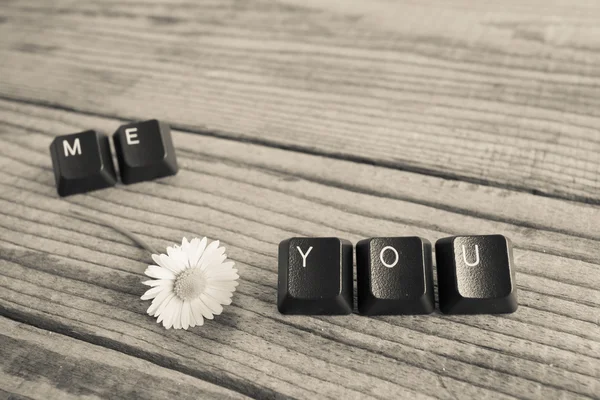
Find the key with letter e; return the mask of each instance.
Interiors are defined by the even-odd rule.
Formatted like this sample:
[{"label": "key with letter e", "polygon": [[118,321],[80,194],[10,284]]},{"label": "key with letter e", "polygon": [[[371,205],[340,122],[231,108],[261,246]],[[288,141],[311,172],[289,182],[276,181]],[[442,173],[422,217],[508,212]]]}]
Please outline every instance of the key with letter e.
[{"label": "key with letter e", "polygon": [[336,238],[291,238],[281,242],[279,246],[278,291],[278,310],[284,314],[303,314],[307,315],[326,314],[330,315],[351,313],[353,308],[352,245],[349,241]]},{"label": "key with letter e", "polygon": [[436,253],[440,310],[447,314],[485,314],[508,313],[516,311],[518,305],[517,301],[514,268],[511,243],[509,239],[501,235],[485,235],[483,236],[463,236],[451,237],[438,240],[435,245]]},{"label": "key with letter e", "polygon": [[177,174],[178,169],[176,157],[169,126],[157,120],[151,120],[120,126],[113,136],[122,183],[129,184]]},{"label": "key with letter e", "polygon": [[108,137],[92,130],[74,134],[59,136],[54,139],[50,146],[50,150],[55,178],[57,191],[60,196],[66,196],[114,186],[116,182],[116,175],[112,158]]},{"label": "key with letter e", "polygon": [[431,242],[418,237],[382,237],[362,240],[356,245],[358,311],[364,315],[392,315],[415,314],[430,314],[434,309],[434,295],[432,267],[432,257]]}]

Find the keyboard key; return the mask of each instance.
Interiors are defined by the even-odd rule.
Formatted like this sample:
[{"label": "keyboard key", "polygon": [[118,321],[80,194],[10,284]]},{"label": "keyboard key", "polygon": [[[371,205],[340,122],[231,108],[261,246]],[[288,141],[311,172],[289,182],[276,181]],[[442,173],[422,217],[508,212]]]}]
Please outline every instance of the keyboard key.
[{"label": "keyboard key", "polygon": [[430,314],[435,308],[432,266],[432,249],[430,241],[417,237],[382,237],[362,240],[356,245],[358,311],[364,315],[389,315]]},{"label": "keyboard key", "polygon": [[50,146],[50,150],[55,177],[57,191],[60,196],[66,196],[114,186],[117,180],[108,137],[92,130],[74,134],[59,136],[54,139]]},{"label": "keyboard key", "polygon": [[351,314],[353,307],[353,282],[352,269],[353,265],[352,244],[346,240],[335,238],[291,238],[281,242],[279,246],[278,299],[278,308],[281,313],[286,314],[324,315]]},{"label": "keyboard key", "polygon": [[148,121],[133,123],[121,126],[113,135],[122,183],[129,184],[177,174],[178,168],[176,157],[169,126],[157,120],[148,120]]},{"label": "keyboard key", "polygon": [[517,305],[514,264],[512,254],[512,246],[509,239],[501,235],[488,235],[484,236],[460,236],[441,239],[435,244],[436,254],[440,311],[447,314],[485,314],[508,313],[516,311]]}]

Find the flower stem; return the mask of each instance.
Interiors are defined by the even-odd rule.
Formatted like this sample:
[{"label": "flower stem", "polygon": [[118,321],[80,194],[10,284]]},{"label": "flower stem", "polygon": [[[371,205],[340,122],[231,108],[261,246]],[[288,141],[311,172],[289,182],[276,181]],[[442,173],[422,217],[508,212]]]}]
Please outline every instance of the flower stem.
[{"label": "flower stem", "polygon": [[135,234],[126,229],[119,226],[103,218],[92,216],[73,209],[71,209],[70,212],[75,215],[79,218],[85,220],[101,224],[109,227],[129,238],[133,241],[139,246],[147,250],[152,254],[161,254],[157,251],[150,245]]}]

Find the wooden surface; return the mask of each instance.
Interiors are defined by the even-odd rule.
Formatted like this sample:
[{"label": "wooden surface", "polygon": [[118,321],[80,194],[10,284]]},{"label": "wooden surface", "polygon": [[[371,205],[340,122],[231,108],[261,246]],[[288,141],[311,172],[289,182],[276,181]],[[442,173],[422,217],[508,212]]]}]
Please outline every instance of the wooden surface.
[{"label": "wooden surface", "polygon": [[[281,1],[145,2],[8,0],[0,5],[0,398],[378,398],[507,399],[600,398],[600,3],[582,0],[476,1],[461,0],[385,1]],[[283,316],[276,311],[277,243],[291,236],[339,236],[355,242],[368,236],[419,235],[433,241],[448,235],[502,233],[513,239],[520,309],[512,315],[387,317],[333,317]],[[205,236],[222,241],[239,270],[241,284],[226,312],[201,328],[168,332],[144,313],[149,303],[139,300],[148,254],[111,229],[72,217],[70,210],[85,211],[131,229],[158,249],[189,236]],[[125,121],[158,118],[172,124],[180,169],[178,176],[64,198],[57,197],[48,147],[54,136],[92,128],[109,134]]]}]

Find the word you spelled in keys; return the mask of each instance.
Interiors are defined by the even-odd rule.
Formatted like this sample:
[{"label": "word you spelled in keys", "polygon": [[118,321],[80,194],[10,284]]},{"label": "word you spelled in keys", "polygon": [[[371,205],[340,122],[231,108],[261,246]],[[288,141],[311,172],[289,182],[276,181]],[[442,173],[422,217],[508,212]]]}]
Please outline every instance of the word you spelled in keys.
[{"label": "word you spelled in keys", "polygon": [[[438,240],[435,245],[438,284],[439,308],[444,314],[493,314],[514,312],[518,308],[511,240],[501,235],[484,235],[480,236],[456,236]],[[356,244],[357,304],[359,313],[365,315],[404,315],[429,314],[435,310],[432,258],[432,245],[428,240],[418,237],[381,237],[362,240]],[[353,310],[353,246],[349,241],[337,238],[298,238],[286,239],[280,243],[278,257],[278,310],[284,314],[327,315],[350,314]]]}]

